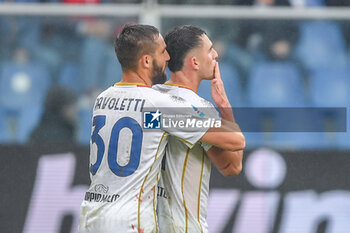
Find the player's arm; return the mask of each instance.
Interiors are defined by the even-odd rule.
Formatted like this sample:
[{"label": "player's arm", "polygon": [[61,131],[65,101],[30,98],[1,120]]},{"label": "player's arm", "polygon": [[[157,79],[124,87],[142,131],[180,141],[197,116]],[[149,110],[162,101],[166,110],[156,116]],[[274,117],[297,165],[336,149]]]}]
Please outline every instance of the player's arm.
[{"label": "player's arm", "polygon": [[234,115],[232,109],[232,107],[227,97],[223,81],[222,81],[218,63],[217,61],[214,70],[214,78],[211,82],[211,95],[215,103],[218,107],[222,118],[223,119],[233,122],[235,122]]},{"label": "player's arm", "polygon": [[241,171],[242,170],[242,166],[243,150],[233,152],[231,151],[221,149],[217,147],[211,147],[206,153],[208,157],[215,166],[220,172],[222,175],[227,176],[234,176],[238,175]]},{"label": "player's arm", "polygon": [[240,130],[238,125],[236,123],[228,121],[227,121],[223,119],[221,120],[222,124],[221,127],[216,128],[214,127],[210,128],[202,137],[200,140],[206,143],[220,148],[226,150],[232,151],[236,151],[243,150],[245,147],[245,138],[243,134]]},{"label": "player's arm", "polygon": [[238,125],[235,121],[229,121],[222,119],[223,128],[219,128],[215,130],[211,128],[206,133],[201,140],[213,146],[207,151],[208,157],[224,176],[232,176],[237,175],[242,171],[242,166],[243,150],[245,146],[245,138]]},{"label": "player's arm", "polygon": [[[242,170],[242,166],[243,150],[236,151],[232,151],[224,150],[220,148],[213,146],[207,152],[207,156],[224,176],[234,176],[239,174]],[[211,83],[211,94],[214,101],[218,107],[221,114],[222,118],[233,123],[235,127],[233,131],[240,132],[241,131],[238,125],[235,121],[233,111],[230,103],[228,99],[224,88],[224,84],[221,78],[218,63],[216,63],[214,74],[214,78]]]}]

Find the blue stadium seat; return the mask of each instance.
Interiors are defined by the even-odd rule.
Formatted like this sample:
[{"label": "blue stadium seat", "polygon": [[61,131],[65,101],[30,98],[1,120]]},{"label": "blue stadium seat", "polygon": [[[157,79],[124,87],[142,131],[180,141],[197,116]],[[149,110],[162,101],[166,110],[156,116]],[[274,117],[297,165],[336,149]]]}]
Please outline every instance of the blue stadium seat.
[{"label": "blue stadium seat", "polygon": [[321,68],[312,73],[310,77],[310,88],[311,98],[314,106],[319,107],[345,107],[349,105],[350,99],[350,72],[349,68],[345,67],[331,67],[327,68]]},{"label": "blue stadium seat", "polygon": [[269,141],[264,144],[268,146],[279,149],[294,150],[302,149],[307,150],[317,150],[330,148],[330,142],[327,137],[327,134],[319,132],[274,132],[269,136]]},{"label": "blue stadium seat", "polygon": [[71,62],[64,64],[61,72],[58,79],[58,83],[62,86],[68,89],[73,91],[78,94],[82,92],[81,83],[82,82],[81,77],[81,70],[79,65],[75,63]]},{"label": "blue stadium seat", "polygon": [[325,6],[325,4],[324,0],[305,0],[305,5],[308,7],[312,7]]},{"label": "blue stadium seat", "polygon": [[85,107],[87,108],[83,108],[79,109],[78,114],[78,127],[77,140],[80,144],[84,145],[88,145],[90,141],[91,132],[92,126],[92,107],[89,108]]},{"label": "blue stadium seat", "polygon": [[105,66],[105,74],[104,72],[105,77],[102,88],[105,89],[114,84],[115,83],[120,81],[122,77],[122,70],[120,64],[117,59],[115,54],[114,50],[109,50],[111,51],[107,51],[106,55]]},{"label": "blue stadium seat", "polygon": [[294,63],[288,62],[263,62],[255,65],[252,70],[248,82],[247,91],[249,103],[251,107],[301,107],[305,105],[304,88],[301,75],[299,69]]},{"label": "blue stadium seat", "polygon": [[[233,107],[239,107],[243,105],[242,88],[242,87],[238,73],[233,65],[227,62],[220,62],[219,64],[221,76],[225,86],[225,90],[228,98],[230,102]],[[214,104],[213,100],[211,96],[211,85],[210,80],[203,80],[200,85],[200,86],[198,90],[198,94],[205,99],[213,103]]]},{"label": "blue stadium seat", "polygon": [[47,71],[43,66],[36,64],[31,63],[24,65],[12,63],[9,62],[2,65],[1,73],[0,86],[0,102],[4,106],[10,108],[19,108],[33,104],[42,103],[45,97],[46,93],[48,89],[51,84],[51,80]]},{"label": "blue stadium seat", "polygon": [[300,24],[300,38],[295,50],[295,55],[304,65],[309,71],[313,71],[319,67],[336,65],[339,64],[345,64],[346,61],[345,42],[340,26],[336,22],[328,21],[324,21],[318,20],[316,21],[306,21]]},{"label": "blue stadium seat", "polygon": [[122,73],[121,68],[119,64],[115,55],[113,47],[108,43],[96,38],[88,38],[83,42],[82,49],[83,53],[81,57],[81,61],[82,75],[83,82],[81,86],[84,90],[95,89],[99,89],[103,90],[117,82],[121,80]]},{"label": "blue stadium seat", "polygon": [[32,129],[35,127],[39,120],[42,112],[43,103],[48,89],[51,83],[51,80],[46,69],[42,66],[33,63],[25,64],[9,63],[2,64],[0,72],[0,105],[4,112],[5,117],[5,121],[10,120],[15,125],[10,129],[14,131],[7,135],[5,142],[25,143]]},{"label": "blue stadium seat", "polygon": [[[330,67],[326,69],[319,69],[310,76],[311,98],[314,106],[317,107],[350,107],[350,70],[346,67]],[[329,110],[324,110],[322,116],[325,131],[336,130],[340,131],[345,127],[344,123],[346,120],[346,116],[340,112],[336,112]],[[349,142],[349,133],[332,133],[328,132],[327,134],[328,144],[332,147],[345,147]]]},{"label": "blue stadium seat", "polygon": [[99,87],[100,80],[97,78],[101,77],[101,73],[99,73],[101,70],[101,63],[103,63],[104,52],[106,46],[101,40],[93,38],[86,38],[83,42],[83,46],[81,59],[82,69],[82,76],[83,80],[82,85],[82,89],[86,90],[94,88]]},{"label": "blue stadium seat", "polygon": [[[297,132],[293,132],[294,129],[303,128],[306,123],[299,111],[286,111],[285,108],[297,108],[306,106],[306,101],[303,80],[299,69],[293,62],[261,62],[254,66],[249,77],[247,88],[247,94],[252,113],[259,119],[253,121],[259,123],[260,135],[252,132],[254,144],[259,145],[259,139],[261,145],[269,146],[277,148],[298,148],[313,145],[316,140],[307,133]],[[247,138],[247,145],[251,142]],[[289,120],[293,117],[293,121]]]}]

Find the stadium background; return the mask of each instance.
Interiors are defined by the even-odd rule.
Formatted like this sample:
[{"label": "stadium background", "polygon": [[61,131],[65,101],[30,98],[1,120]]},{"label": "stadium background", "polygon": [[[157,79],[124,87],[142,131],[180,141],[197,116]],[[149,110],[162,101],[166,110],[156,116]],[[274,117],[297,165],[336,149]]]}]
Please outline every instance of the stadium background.
[{"label": "stadium background", "polygon": [[[317,131],[281,132],[284,126],[290,124],[292,115],[277,116],[264,113],[257,119],[254,113],[243,116],[244,123],[259,124],[257,132],[246,133],[247,147],[242,174],[234,178],[224,178],[213,168],[208,218],[211,232],[260,233],[348,233],[350,228],[349,144],[350,134],[343,117],[350,118],[345,114],[332,111],[331,107],[339,107],[346,111],[350,104],[350,20],[350,9],[346,8],[347,1],[302,0],[289,2],[289,6],[282,6],[285,2],[276,0],[276,6],[245,5],[240,1],[195,0],[186,2],[174,1],[92,1],[86,2],[68,1],[20,1],[0,3],[0,140],[1,172],[3,180],[1,187],[0,232],[75,232],[78,219],[79,206],[88,184],[88,144],[90,132],[91,107],[97,93],[120,79],[121,70],[115,58],[112,38],[119,31],[122,24],[129,22],[149,23],[158,27],[163,35],[174,26],[182,24],[196,24],[206,29],[219,52],[221,72],[230,101],[234,107],[253,109],[271,107],[276,109],[291,108],[328,108],[318,112],[316,116],[303,119],[299,124],[316,124]],[[49,138],[35,141],[31,135],[35,127],[46,133],[54,128],[41,125],[41,118],[49,109],[44,102],[58,85],[63,93],[69,92],[77,97],[76,101],[54,102],[54,106],[64,104],[72,106],[75,122],[69,135],[61,134],[53,140]],[[209,99],[209,82],[200,86],[199,94]],[[83,5],[70,4],[78,2]]]}]

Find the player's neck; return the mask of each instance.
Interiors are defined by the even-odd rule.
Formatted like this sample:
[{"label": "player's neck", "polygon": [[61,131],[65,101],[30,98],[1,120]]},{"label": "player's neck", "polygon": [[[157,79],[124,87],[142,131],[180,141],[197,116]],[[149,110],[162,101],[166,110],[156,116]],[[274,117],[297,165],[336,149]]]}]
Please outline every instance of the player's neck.
[{"label": "player's neck", "polygon": [[171,73],[170,79],[167,82],[167,83],[172,84],[174,84],[186,87],[190,89],[196,93],[198,92],[199,83],[198,79],[194,76],[189,74],[185,74],[185,73],[181,71],[177,71],[179,72]]},{"label": "player's neck", "polygon": [[152,82],[149,78],[148,79],[146,74],[138,73],[140,72],[130,71],[125,71],[127,72],[123,72],[122,78],[120,82],[121,83],[136,83],[143,84],[149,87],[150,87],[152,86]]}]

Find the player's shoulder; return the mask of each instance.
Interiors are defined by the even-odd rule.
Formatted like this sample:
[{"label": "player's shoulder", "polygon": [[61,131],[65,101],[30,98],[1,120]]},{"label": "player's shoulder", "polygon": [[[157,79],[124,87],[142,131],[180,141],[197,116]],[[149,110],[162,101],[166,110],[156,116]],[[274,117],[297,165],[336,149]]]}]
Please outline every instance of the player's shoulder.
[{"label": "player's shoulder", "polygon": [[152,89],[163,93],[168,91],[169,89],[167,85],[161,84],[155,84],[157,85],[153,85],[152,88]]},{"label": "player's shoulder", "polygon": [[174,95],[177,91],[178,93],[178,88],[175,86],[168,85],[164,84],[156,84],[158,85],[154,85],[153,84],[152,89],[162,93],[165,94]]},{"label": "player's shoulder", "polygon": [[213,104],[199,95],[198,93],[181,88],[181,92],[179,94],[183,96],[189,101],[193,103],[196,107],[205,108],[213,108],[214,106]]},{"label": "player's shoulder", "polygon": [[209,101],[198,95],[199,99],[198,97],[198,100],[201,106],[202,107],[215,108],[213,104]]},{"label": "player's shoulder", "polygon": [[194,91],[189,88],[185,86],[173,84],[157,84],[159,85],[154,85],[152,88],[163,93],[165,93],[169,95],[175,100],[180,100],[187,101],[191,103],[196,102],[197,99],[199,99],[199,97]]},{"label": "player's shoulder", "polygon": [[172,86],[171,86],[159,84],[157,85],[152,86],[153,91],[156,96],[155,102],[161,105],[165,105],[169,107],[176,107],[184,105],[185,106],[189,105],[189,102],[184,98],[183,98],[174,91]]},{"label": "player's shoulder", "polygon": [[109,87],[102,91],[97,95],[97,99],[104,96],[108,95],[112,90],[113,85],[112,87],[111,85],[111,87]]}]

